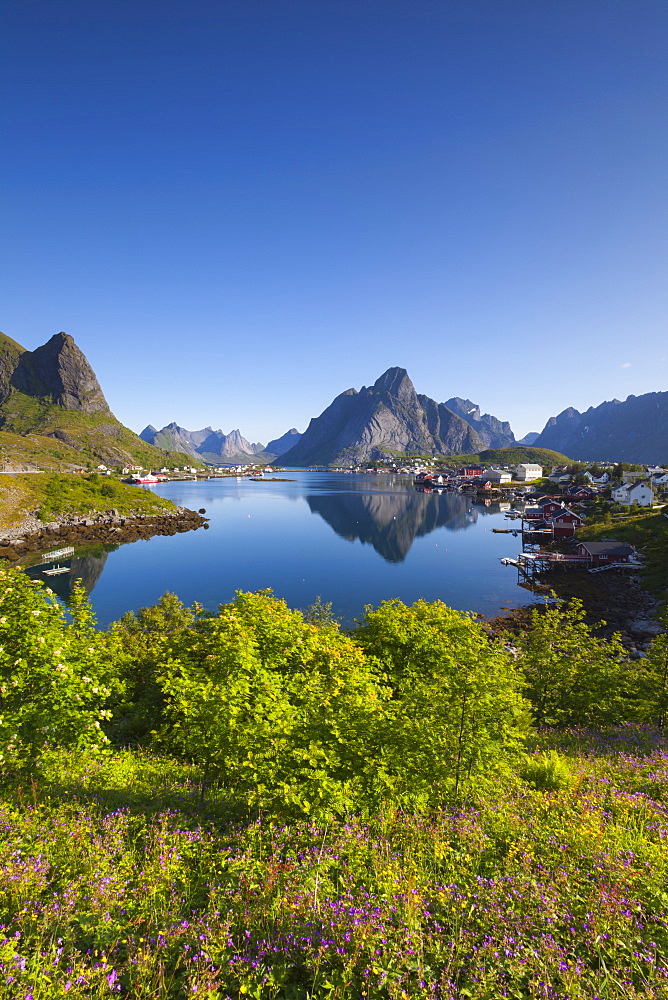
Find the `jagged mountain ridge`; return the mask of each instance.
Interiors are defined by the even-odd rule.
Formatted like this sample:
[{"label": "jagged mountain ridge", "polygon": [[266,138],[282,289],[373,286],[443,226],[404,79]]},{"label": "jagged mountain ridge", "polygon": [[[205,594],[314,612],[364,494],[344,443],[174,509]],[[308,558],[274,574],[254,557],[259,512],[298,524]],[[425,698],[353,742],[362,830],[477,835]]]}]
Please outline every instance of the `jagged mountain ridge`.
[{"label": "jagged mountain ridge", "polygon": [[363,387],[360,391],[349,389],[337,396],[320,416],[313,418],[298,443],[281,457],[281,463],[287,465],[354,464],[385,458],[393,453],[414,451],[445,454],[478,452],[484,448],[483,442],[471,425],[444,405],[417,393],[405,369],[396,367],[388,369],[371,387]]},{"label": "jagged mountain ridge", "polygon": [[479,436],[486,448],[502,448],[512,446],[516,441],[509,422],[500,420],[491,414],[482,414],[479,405],[474,403],[469,400],[458,397],[453,397],[442,404],[447,408],[467,421]]},{"label": "jagged mountain ridge", "polygon": [[632,463],[650,463],[665,464],[668,460],[668,392],[655,392],[637,396],[631,395],[624,401],[615,400],[605,402],[582,413],[570,406],[555,417],[551,417],[534,443],[535,447],[551,448],[583,461],[624,461]]},{"label": "jagged mountain ridge", "polygon": [[[181,460],[185,456],[170,456],[145,444],[137,435],[120,423],[110,410],[93,369],[70,335],[60,331],[35,351],[29,351],[4,334],[0,334],[0,430],[2,434],[3,460],[11,465],[15,457],[29,452],[32,456],[44,458],[44,464],[58,467],[62,464],[77,465],[95,458],[105,464],[139,463],[148,467]],[[33,457],[28,464],[35,465]]]},{"label": "jagged mountain ridge", "polygon": [[292,447],[301,436],[293,427],[281,437],[271,442],[266,446],[258,442],[253,443],[244,438],[237,428],[226,435],[222,430],[215,430],[209,426],[199,431],[189,431],[173,422],[158,430],[150,423],[139,435],[143,440],[160,447],[178,448],[186,452],[196,459],[214,463],[247,463],[253,461],[268,461],[281,455],[287,448]]}]

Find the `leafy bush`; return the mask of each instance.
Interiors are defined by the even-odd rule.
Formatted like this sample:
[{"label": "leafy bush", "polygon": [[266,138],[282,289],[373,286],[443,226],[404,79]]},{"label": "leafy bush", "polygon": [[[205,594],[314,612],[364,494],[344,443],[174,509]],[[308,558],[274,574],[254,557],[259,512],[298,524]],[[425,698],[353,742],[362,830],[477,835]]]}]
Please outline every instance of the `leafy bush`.
[{"label": "leafy bush", "polygon": [[519,771],[520,777],[537,790],[554,792],[561,791],[570,787],[573,781],[573,777],[566,761],[556,751],[552,750],[548,753],[533,757],[527,756]]},{"label": "leafy bush", "polygon": [[109,713],[105,706],[110,693],[103,636],[95,630],[93,617],[83,588],[74,589],[71,606],[71,620],[67,621],[59,603],[40,582],[31,580],[21,570],[7,569],[0,572],[0,763],[10,767],[34,762],[44,748],[51,746],[101,746],[105,741],[100,725]]}]

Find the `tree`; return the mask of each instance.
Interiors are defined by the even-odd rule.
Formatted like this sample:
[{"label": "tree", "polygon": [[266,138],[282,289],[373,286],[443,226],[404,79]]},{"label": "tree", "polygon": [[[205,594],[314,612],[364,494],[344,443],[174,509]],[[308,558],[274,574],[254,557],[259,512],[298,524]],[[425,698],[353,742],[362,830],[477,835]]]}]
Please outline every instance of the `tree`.
[{"label": "tree", "polygon": [[665,726],[668,714],[668,610],[664,610],[659,617],[666,630],[652,641],[646,657],[635,662],[639,675],[639,692],[641,704],[641,716],[644,720],[653,722],[661,727]]},{"label": "tree", "polygon": [[414,789],[434,797],[450,791],[458,792],[463,782],[482,774],[504,769],[520,744],[528,724],[526,707],[511,659],[498,641],[491,640],[472,616],[453,611],[441,602],[418,601],[410,607],[397,600],[385,602],[377,609],[368,606],[354,637],[370,656],[377,657],[386,671],[393,692],[392,715],[386,722],[386,738],[383,742],[383,764],[404,790]]},{"label": "tree", "polygon": [[110,654],[115,663],[119,683],[113,702],[113,720],[107,728],[108,734],[115,743],[124,745],[141,743],[161,725],[165,698],[158,680],[159,667],[165,659],[169,641],[190,627],[204,613],[200,605],[187,609],[176,595],[166,592],[155,605],[126,613],[121,619],[110,626],[107,638]]},{"label": "tree", "polygon": [[597,638],[585,621],[582,601],[574,599],[567,603],[561,600],[546,598],[544,608],[532,610],[530,630],[511,640],[519,651],[518,664],[525,676],[527,697],[531,703],[537,725],[604,724],[624,720],[634,713],[634,695],[633,672],[618,633],[607,639]]},{"label": "tree", "polygon": [[105,706],[110,693],[110,677],[103,638],[95,629],[89,602],[83,588],[75,588],[71,598],[70,621],[52,593],[19,569],[1,569],[0,574],[0,758],[6,767],[33,763],[46,746],[101,746],[106,740],[101,730],[101,723],[109,714]]},{"label": "tree", "polygon": [[333,626],[322,628],[305,622],[300,612],[294,611],[266,590],[255,594],[240,593],[216,615],[196,621],[191,629],[170,639],[159,679],[167,700],[167,723],[161,739],[196,761],[201,769],[203,796],[211,783],[223,783],[248,803],[275,811],[306,813],[346,812],[375,785],[379,756],[375,740],[386,694],[380,680],[357,646]]}]

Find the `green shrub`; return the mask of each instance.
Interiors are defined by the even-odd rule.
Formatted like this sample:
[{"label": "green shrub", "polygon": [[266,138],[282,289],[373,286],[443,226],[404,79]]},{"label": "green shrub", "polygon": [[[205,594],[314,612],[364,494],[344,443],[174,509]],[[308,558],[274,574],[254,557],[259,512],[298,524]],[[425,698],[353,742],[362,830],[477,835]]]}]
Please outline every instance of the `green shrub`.
[{"label": "green shrub", "polygon": [[560,791],[569,788],[573,782],[573,776],[565,759],[560,756],[556,751],[552,750],[548,753],[533,757],[528,756],[520,770],[520,778],[536,789],[542,791]]}]

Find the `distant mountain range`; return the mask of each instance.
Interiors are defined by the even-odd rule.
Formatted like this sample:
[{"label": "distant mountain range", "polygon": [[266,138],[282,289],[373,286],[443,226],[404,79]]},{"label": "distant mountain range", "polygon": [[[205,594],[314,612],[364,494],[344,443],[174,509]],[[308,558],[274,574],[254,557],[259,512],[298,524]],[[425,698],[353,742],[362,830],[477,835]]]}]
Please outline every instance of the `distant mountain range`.
[{"label": "distant mountain range", "polygon": [[631,395],[623,402],[615,399],[590,408],[584,414],[570,407],[550,419],[534,443],[536,447],[550,448],[564,453],[576,460],[668,464],[668,392],[655,392],[637,396]]},{"label": "distant mountain range", "polygon": [[453,397],[442,403],[417,393],[405,369],[394,367],[389,369],[370,387],[364,387],[359,391],[352,388],[337,396],[319,417],[313,418],[303,436],[294,428],[265,445],[247,441],[237,429],[227,435],[209,426],[199,431],[189,431],[173,422],[158,430],[151,424],[141,432],[140,437],[151,444],[164,448],[178,448],[199,459],[214,463],[240,464],[256,461],[273,461],[295,466],[343,464],[358,464],[407,452],[441,454],[474,454],[489,449],[500,449],[518,445],[509,423],[481,411],[479,405],[468,399]]},{"label": "distant mountain range", "polygon": [[294,445],[302,437],[296,429],[292,428],[279,438],[270,441],[266,446],[260,443],[252,443],[246,440],[237,429],[226,434],[209,426],[199,431],[189,431],[173,422],[158,430],[150,423],[139,435],[143,440],[157,447],[184,451],[196,459],[214,464],[247,464],[251,462],[268,462],[277,458]]},{"label": "distant mountain range", "polygon": [[532,433],[516,441],[509,423],[485,413],[469,399],[454,396],[442,403],[417,393],[404,368],[389,368],[372,386],[345,390],[311,422],[303,435],[293,428],[265,445],[248,441],[237,429],[227,434],[210,426],[191,432],[173,422],[159,430],[150,424],[139,436],[121,424],[110,410],[92,367],[71,336],[61,332],[32,352],[0,333],[0,466],[55,468],[100,462],[111,465],[142,464],[145,468],[184,464],[186,456],[196,462],[229,464],[276,461],[283,465],[359,464],[404,453],[471,454],[523,445],[556,451],[578,460],[668,464],[668,392],[656,392],[603,403],[582,413],[571,407],[549,420],[540,434]]}]

